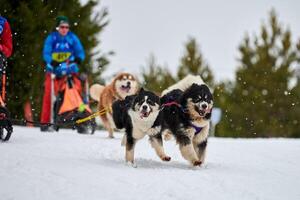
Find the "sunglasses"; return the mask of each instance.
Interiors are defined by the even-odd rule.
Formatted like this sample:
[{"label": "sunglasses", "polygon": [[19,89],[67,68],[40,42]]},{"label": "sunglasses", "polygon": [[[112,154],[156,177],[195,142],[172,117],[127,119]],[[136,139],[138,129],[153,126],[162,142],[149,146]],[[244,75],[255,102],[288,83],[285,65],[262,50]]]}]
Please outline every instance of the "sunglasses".
[{"label": "sunglasses", "polygon": [[69,26],[59,26],[59,28],[64,29],[69,29]]}]

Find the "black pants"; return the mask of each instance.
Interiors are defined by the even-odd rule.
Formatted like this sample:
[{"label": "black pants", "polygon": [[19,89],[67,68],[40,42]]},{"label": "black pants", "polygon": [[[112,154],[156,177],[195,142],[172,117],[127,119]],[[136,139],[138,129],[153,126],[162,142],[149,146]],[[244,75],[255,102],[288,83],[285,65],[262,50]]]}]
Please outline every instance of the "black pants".
[{"label": "black pants", "polygon": [[6,71],[7,64],[7,60],[6,58],[2,53],[1,51],[0,53],[0,96],[2,96],[2,80],[3,76],[2,76]]},{"label": "black pants", "polygon": [[1,75],[4,69],[5,70],[7,66],[7,60],[3,53],[1,51],[0,54],[0,71]]}]

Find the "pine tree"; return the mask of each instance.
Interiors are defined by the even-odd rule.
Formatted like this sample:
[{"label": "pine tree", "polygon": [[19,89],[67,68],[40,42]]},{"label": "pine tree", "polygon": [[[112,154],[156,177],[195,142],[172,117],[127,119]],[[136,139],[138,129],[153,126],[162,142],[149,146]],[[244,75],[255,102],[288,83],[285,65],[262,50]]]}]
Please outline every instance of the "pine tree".
[{"label": "pine tree", "polygon": [[213,88],[213,76],[208,64],[206,64],[200,51],[197,43],[195,39],[191,38],[185,45],[185,51],[183,55],[180,60],[181,61],[176,76],[173,76],[171,72],[169,71],[167,67],[163,67],[157,64],[156,63],[154,56],[151,56],[147,64],[148,66],[143,68],[145,69],[142,74],[145,82],[145,87],[154,91],[158,92],[162,91],[171,85],[185,77],[185,76],[190,74],[197,75],[201,75],[205,83],[206,83]]},{"label": "pine tree", "polygon": [[199,49],[198,45],[195,38],[190,38],[186,44],[185,45],[185,50],[184,54],[180,60],[180,65],[178,70],[177,75],[178,80],[180,80],[189,74],[198,75],[200,75],[203,79],[205,83],[212,87],[213,85],[213,77],[212,72],[209,67],[208,65],[204,60],[202,54]]},{"label": "pine tree", "polygon": [[171,85],[175,83],[175,80],[172,75],[170,71],[165,67],[163,67],[157,64],[154,56],[152,55],[151,55],[146,67],[143,67],[144,70],[143,70],[142,74],[144,82],[143,85],[146,89],[156,92],[158,94]]},{"label": "pine tree", "polygon": [[96,1],[88,1],[85,5],[81,5],[79,0],[39,0],[23,1],[0,0],[0,14],[8,19],[12,29],[13,34],[14,50],[13,55],[9,60],[8,74],[9,80],[8,79],[9,86],[7,87],[8,98],[7,100],[8,106],[14,118],[21,118],[23,115],[23,106],[26,101],[30,100],[34,113],[35,120],[38,120],[41,106],[44,75],[44,64],[42,58],[42,50],[45,39],[49,33],[55,30],[55,18],[59,15],[64,15],[68,16],[71,22],[71,30],[77,34],[85,48],[86,58],[79,71],[88,73],[92,83],[96,80],[109,62],[107,57],[112,53],[93,52],[93,49],[100,44],[99,35],[108,24],[107,16],[109,12],[105,9],[95,12],[92,11],[97,5]]},{"label": "pine tree", "polygon": [[292,121],[296,119],[291,119],[289,115],[294,111],[294,104],[289,85],[290,80],[293,76],[291,66],[297,63],[297,54],[291,40],[291,33],[288,29],[284,29],[279,23],[276,16],[275,11],[271,11],[268,25],[262,25],[260,35],[256,35],[252,41],[249,37],[245,38],[239,48],[241,56],[239,61],[240,65],[236,73],[236,79],[232,90],[228,92],[224,92],[226,99],[223,103],[219,102],[224,112],[222,120],[217,129],[217,135],[222,136],[245,137],[289,137],[293,135],[291,127]]},{"label": "pine tree", "polygon": [[[299,138],[300,136],[300,113],[300,67],[298,66],[296,67],[298,67],[295,72],[296,74],[297,81],[295,86],[292,88],[291,93],[292,102],[293,110],[290,114],[289,112],[290,125],[291,131],[292,132],[291,136]],[[300,54],[300,39],[297,46],[297,49],[299,56]],[[300,62],[300,58],[298,61]]]}]

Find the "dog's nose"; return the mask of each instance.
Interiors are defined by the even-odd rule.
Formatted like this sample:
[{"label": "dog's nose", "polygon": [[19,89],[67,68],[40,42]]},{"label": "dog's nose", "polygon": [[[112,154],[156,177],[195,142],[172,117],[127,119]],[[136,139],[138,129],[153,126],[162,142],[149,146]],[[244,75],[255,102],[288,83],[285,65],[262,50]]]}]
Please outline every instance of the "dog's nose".
[{"label": "dog's nose", "polygon": [[142,107],[143,110],[147,110],[148,106],[144,105]]},{"label": "dog's nose", "polygon": [[206,109],[207,107],[206,103],[205,105],[204,103],[202,106],[203,109]]},{"label": "dog's nose", "polygon": [[128,80],[127,85],[130,86],[131,84],[130,80],[129,82]]}]

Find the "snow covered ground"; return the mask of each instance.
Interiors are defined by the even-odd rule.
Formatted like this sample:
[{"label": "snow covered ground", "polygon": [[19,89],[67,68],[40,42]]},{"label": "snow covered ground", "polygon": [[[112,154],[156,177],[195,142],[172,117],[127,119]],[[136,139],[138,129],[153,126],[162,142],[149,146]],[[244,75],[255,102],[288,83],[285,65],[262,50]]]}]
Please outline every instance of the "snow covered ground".
[{"label": "snow covered ground", "polygon": [[120,146],[122,134],[117,134],[115,139],[107,139],[105,131],[97,131],[95,135],[80,135],[70,130],[62,130],[58,133],[42,133],[35,128],[14,127],[14,132],[9,143],[0,143],[0,200],[26,199],[31,200],[64,199],[62,200],[93,199],[101,200],[112,199],[144,200],[153,199],[177,199],[181,200],[196,199],[290,199],[300,199],[300,140],[286,139],[232,139],[210,138],[208,146],[207,162],[202,168],[193,168],[188,166],[187,162],[183,160],[174,141],[165,142],[166,152],[172,157],[172,161],[168,163],[163,162],[158,159],[150,145],[146,139],[139,142],[136,148],[136,160],[138,167],[134,168],[124,165],[124,148]]}]

